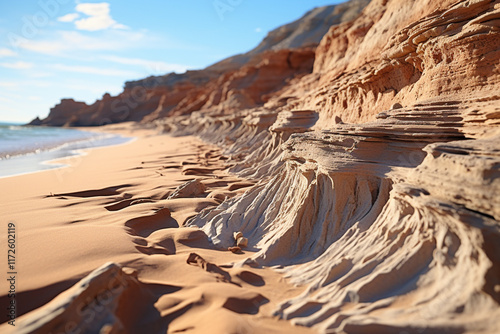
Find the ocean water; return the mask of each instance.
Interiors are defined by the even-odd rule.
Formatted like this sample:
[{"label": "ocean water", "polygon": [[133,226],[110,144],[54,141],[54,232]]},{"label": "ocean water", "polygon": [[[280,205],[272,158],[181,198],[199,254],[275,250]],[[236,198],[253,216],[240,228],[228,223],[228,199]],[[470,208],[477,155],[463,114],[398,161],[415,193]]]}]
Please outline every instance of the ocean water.
[{"label": "ocean water", "polygon": [[121,144],[133,139],[132,138],[120,136],[120,135],[51,127],[29,127],[16,124],[0,122],[0,178],[10,176],[34,172],[43,170],[63,167],[63,164],[51,162],[54,160],[82,154],[82,149]]}]

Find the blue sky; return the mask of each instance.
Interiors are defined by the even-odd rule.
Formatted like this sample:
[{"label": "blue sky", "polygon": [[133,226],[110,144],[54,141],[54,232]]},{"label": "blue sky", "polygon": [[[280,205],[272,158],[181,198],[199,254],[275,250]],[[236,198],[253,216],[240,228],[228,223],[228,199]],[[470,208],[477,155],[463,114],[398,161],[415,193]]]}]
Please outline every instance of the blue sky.
[{"label": "blue sky", "polygon": [[108,91],[113,95],[120,93],[125,81],[163,74],[173,71],[181,73],[188,69],[199,69],[232,55],[250,50],[264,38],[267,32],[281,25],[295,20],[314,7],[344,2],[340,0],[189,0],[146,0],[142,1],[122,0],[97,1],[73,0],[25,0],[0,2],[0,121],[27,122],[37,116],[46,117],[49,111],[61,98],[70,97],[76,100],[92,103]]}]

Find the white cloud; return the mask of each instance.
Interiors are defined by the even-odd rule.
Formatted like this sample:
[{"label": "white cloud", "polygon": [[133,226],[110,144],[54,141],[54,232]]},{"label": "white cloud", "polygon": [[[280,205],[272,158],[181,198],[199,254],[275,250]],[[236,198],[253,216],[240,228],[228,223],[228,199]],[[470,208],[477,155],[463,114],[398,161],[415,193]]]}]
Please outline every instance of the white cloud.
[{"label": "white cloud", "polygon": [[0,63],[0,66],[11,69],[16,69],[20,70],[29,69],[33,67],[35,65],[32,63],[20,61],[16,61],[18,62],[8,63]]},{"label": "white cloud", "polygon": [[28,99],[32,101],[38,101],[42,99],[38,96],[29,96]]},{"label": "white cloud", "polygon": [[92,16],[109,16],[110,11],[109,4],[109,3],[104,2],[102,3],[81,3],[77,4],[76,9],[78,11],[87,15]]},{"label": "white cloud", "polygon": [[119,31],[107,31],[101,36],[88,36],[76,31],[58,31],[52,38],[44,40],[26,40],[18,46],[22,48],[39,53],[51,55],[63,55],[67,53],[73,56],[78,54],[78,51],[100,51],[111,50],[115,51],[137,46],[139,42],[145,39],[145,35],[139,32]]},{"label": "white cloud", "polygon": [[66,45],[61,41],[41,41],[27,40],[19,44],[19,47],[31,51],[44,54],[55,55],[59,54],[63,51],[68,49],[68,45]]},{"label": "white cloud", "polygon": [[144,59],[136,58],[130,58],[115,56],[103,56],[102,59],[116,63],[125,65],[140,66],[145,68],[149,72],[161,72],[159,73],[174,72],[182,73],[192,67],[178,64],[173,64],[160,61],[153,61]]},{"label": "white cloud", "polygon": [[92,16],[92,17],[75,21],[75,25],[78,30],[95,31],[107,29],[115,24],[115,21],[110,18],[112,17],[107,16],[103,17],[97,16]]},{"label": "white cloud", "polygon": [[90,17],[83,18],[74,22],[75,26],[78,30],[95,31],[109,29],[111,28],[116,29],[128,29],[128,27],[122,24],[117,23],[110,15],[110,7],[109,3],[104,2],[102,3],[81,3],[76,5],[76,11],[84,14]]},{"label": "white cloud", "polygon": [[14,51],[10,49],[6,48],[0,48],[0,57],[12,57],[17,56],[17,53]]},{"label": "white cloud", "polygon": [[138,75],[138,73],[131,71],[114,69],[93,67],[89,66],[71,65],[58,64],[54,64],[50,66],[50,67],[56,70],[71,72],[90,74],[100,75],[105,76],[120,76],[133,77]]},{"label": "white cloud", "polygon": [[81,16],[77,13],[69,13],[71,14],[67,14],[58,18],[57,20],[61,22],[72,22]]},{"label": "white cloud", "polygon": [[258,28],[255,28],[255,32],[258,33],[262,32],[262,30],[259,26]]}]

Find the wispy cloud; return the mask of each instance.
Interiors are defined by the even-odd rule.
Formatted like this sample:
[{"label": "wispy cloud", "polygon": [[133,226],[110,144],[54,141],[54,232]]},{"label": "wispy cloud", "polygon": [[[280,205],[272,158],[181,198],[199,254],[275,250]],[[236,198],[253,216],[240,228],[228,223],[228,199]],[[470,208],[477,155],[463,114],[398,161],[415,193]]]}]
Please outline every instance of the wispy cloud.
[{"label": "wispy cloud", "polygon": [[72,22],[80,17],[81,16],[77,13],[72,13],[65,15],[56,19],[59,21],[62,22]]},{"label": "wispy cloud", "polygon": [[11,69],[23,70],[32,68],[34,65],[34,64],[29,62],[17,61],[18,62],[4,63],[0,63],[0,66]]},{"label": "wispy cloud", "polygon": [[103,51],[112,50],[116,51],[134,47],[140,42],[145,40],[146,36],[142,32],[120,31],[110,31],[97,36],[88,36],[76,31],[56,31],[52,37],[42,40],[24,40],[19,46],[20,48],[39,53],[50,55],[56,55],[63,56],[65,53],[74,55],[81,51]]},{"label": "wispy cloud", "polygon": [[49,66],[55,70],[71,72],[79,73],[92,74],[106,76],[118,76],[133,77],[139,75],[138,73],[132,71],[115,69],[103,68],[87,66],[57,64],[53,64]]},{"label": "wispy cloud", "polygon": [[161,61],[153,61],[145,59],[135,58],[131,58],[115,56],[102,56],[101,58],[108,61],[120,64],[127,65],[138,66],[142,67],[149,72],[159,72],[163,73],[168,72],[175,72],[182,73],[191,68],[192,67],[184,65],[168,63]]},{"label": "wispy cloud", "polygon": [[[81,3],[77,4],[76,9],[77,13],[71,13],[58,18],[58,21],[65,22],[74,22],[76,29],[88,31],[95,31],[111,29],[128,29],[128,27],[115,21],[111,16],[110,11],[110,4],[106,2],[100,3]],[[76,20],[81,17],[80,13],[86,15],[87,17]]]},{"label": "wispy cloud", "polygon": [[10,49],[6,48],[0,48],[0,57],[12,57],[17,56],[17,53],[14,51]]}]

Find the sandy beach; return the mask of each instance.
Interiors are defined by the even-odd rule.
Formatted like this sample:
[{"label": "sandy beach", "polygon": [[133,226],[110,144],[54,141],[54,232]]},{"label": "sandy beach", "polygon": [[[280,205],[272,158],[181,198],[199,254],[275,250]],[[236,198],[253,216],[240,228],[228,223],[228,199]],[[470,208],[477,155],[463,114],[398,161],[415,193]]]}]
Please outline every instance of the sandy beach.
[{"label": "sandy beach", "polygon": [[[101,129],[135,137],[131,143],[88,150],[85,155],[66,159],[68,167],[1,179],[1,215],[4,227],[11,223],[15,224],[16,244],[15,264],[17,273],[16,288],[17,317],[15,325],[23,324],[23,319],[36,316],[38,308],[44,305],[39,314],[50,308],[50,301],[62,292],[71,295],[71,287],[94,270],[109,262],[118,264],[137,277],[141,291],[132,298],[120,297],[121,321],[130,332],[174,332],[188,329],[192,332],[231,332],[254,331],[265,332],[282,331],[284,327],[290,332],[304,332],[309,330],[292,326],[287,322],[273,318],[271,312],[280,300],[299,294],[301,290],[290,284],[271,269],[256,269],[245,266],[238,268],[223,265],[237,261],[249,254],[245,249],[235,254],[229,251],[214,250],[204,233],[194,228],[182,228],[185,220],[206,208],[214,208],[227,196],[237,196],[249,188],[252,184],[227,174],[222,163],[225,158],[216,148],[191,137],[178,138],[157,134],[155,130],[139,129],[130,124]],[[205,189],[197,193],[181,192],[169,199],[178,186],[195,179],[201,181]],[[194,262],[186,263],[191,253],[198,254]],[[13,328],[4,323],[1,328],[2,333]],[[7,295],[0,296],[3,305],[8,304]],[[51,330],[61,330],[65,326],[54,324]],[[6,257],[2,257],[1,268],[7,268]],[[6,245],[7,234],[2,233],[2,244]]]},{"label": "sandy beach", "polygon": [[[3,311],[0,333],[39,334],[205,333],[240,334],[262,333],[389,334],[499,334],[500,326],[500,1],[484,0],[376,0],[268,2],[211,1],[195,8],[188,2],[172,1],[146,5],[136,2],[73,3],[51,21],[37,38],[29,38],[16,50],[0,45],[1,67],[13,72],[0,81],[0,166],[1,267],[0,304]],[[0,21],[2,31],[18,31],[17,16],[38,18],[26,3],[10,2],[5,8],[16,8]],[[118,145],[97,147],[102,140],[117,140]],[[217,20],[216,11],[227,13],[227,21]],[[54,168],[24,175],[47,164]]]}]

